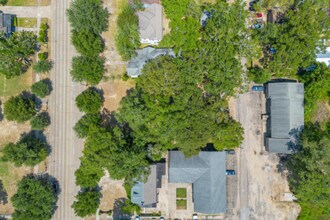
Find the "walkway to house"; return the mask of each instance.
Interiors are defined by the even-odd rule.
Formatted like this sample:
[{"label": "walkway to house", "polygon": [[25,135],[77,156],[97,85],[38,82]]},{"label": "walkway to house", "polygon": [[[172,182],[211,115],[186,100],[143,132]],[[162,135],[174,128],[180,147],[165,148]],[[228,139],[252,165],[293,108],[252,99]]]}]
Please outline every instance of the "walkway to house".
[{"label": "walkway to house", "polygon": [[41,17],[50,18],[51,16],[51,6],[39,6],[41,7],[35,6],[0,6],[0,10],[6,13],[8,13],[16,15],[18,17]]}]

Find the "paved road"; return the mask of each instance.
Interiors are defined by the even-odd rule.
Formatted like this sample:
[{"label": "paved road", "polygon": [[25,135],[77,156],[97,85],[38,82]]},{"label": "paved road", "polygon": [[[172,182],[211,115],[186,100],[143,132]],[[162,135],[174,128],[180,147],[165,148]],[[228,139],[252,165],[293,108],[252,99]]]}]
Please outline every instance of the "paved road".
[{"label": "paved road", "polygon": [[[34,6],[11,6],[0,6],[0,10],[4,12],[5,13],[9,13],[14,14],[18,17],[36,17],[38,16],[43,17],[50,18],[52,14],[51,7],[52,6],[40,6],[42,7]],[[56,0],[54,2],[58,1],[60,0]]]},{"label": "paved road", "polygon": [[51,79],[53,83],[53,90],[49,100],[49,112],[52,120],[52,124],[50,128],[48,139],[52,147],[52,151],[49,160],[49,173],[58,179],[61,192],[57,204],[58,207],[52,219],[61,220],[72,220],[77,219],[71,206],[79,189],[75,184],[74,172],[78,168],[80,163],[79,158],[81,154],[83,144],[82,141],[77,139],[72,128],[78,119],[82,116],[76,109],[74,99],[84,88],[80,85],[72,82],[69,72],[71,64],[71,60],[74,53],[73,47],[70,43],[70,29],[66,15],[66,10],[71,2],[67,0],[57,0],[52,1],[51,28],[51,55],[54,65],[51,75]]}]

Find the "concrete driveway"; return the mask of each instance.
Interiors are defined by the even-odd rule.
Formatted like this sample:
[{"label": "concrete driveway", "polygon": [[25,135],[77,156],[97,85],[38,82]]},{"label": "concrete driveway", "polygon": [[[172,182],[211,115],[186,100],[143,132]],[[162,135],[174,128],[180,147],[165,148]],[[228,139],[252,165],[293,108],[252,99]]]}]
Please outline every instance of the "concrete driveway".
[{"label": "concrete driveway", "polygon": [[35,6],[0,6],[0,10],[4,12],[5,13],[10,13],[15,15],[18,17],[41,17],[50,18],[51,16],[51,6],[39,6],[41,7]]}]

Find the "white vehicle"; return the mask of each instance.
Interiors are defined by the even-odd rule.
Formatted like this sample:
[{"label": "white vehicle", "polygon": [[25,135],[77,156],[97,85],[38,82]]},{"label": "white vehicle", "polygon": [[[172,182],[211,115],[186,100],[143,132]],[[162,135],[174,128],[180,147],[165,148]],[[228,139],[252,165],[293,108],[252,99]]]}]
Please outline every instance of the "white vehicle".
[{"label": "white vehicle", "polygon": [[193,214],[193,220],[198,220],[198,215],[197,214]]}]

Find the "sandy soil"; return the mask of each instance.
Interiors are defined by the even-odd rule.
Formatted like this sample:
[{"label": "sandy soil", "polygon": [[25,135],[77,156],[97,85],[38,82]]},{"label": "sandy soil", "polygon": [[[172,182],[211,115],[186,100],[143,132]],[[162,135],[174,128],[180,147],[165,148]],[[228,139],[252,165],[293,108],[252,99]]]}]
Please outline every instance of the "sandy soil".
[{"label": "sandy soil", "polygon": [[100,210],[102,211],[106,211],[113,210],[114,204],[116,199],[125,198],[127,198],[126,192],[123,186],[124,182],[124,180],[112,180],[109,176],[108,172],[106,172],[106,176],[102,177],[99,183],[102,189],[101,191],[102,193],[102,198],[100,204]]},{"label": "sandy soil", "polygon": [[314,112],[315,117],[313,118],[313,122],[321,122],[319,123],[326,121],[330,119],[330,106],[328,102],[326,101],[322,101],[317,104],[317,107],[315,113]]},{"label": "sandy soil", "polygon": [[[301,208],[294,202],[283,202],[279,199],[283,193],[290,192],[285,171],[281,170],[279,158],[276,154],[271,154],[266,151],[263,145],[263,134],[265,131],[265,121],[262,121],[261,114],[265,112],[265,98],[262,93],[254,92],[250,92],[241,95],[236,99],[229,100],[229,106],[232,116],[240,121],[244,129],[244,141],[238,151],[239,170],[238,168],[239,184],[238,198],[239,204],[236,213],[242,215],[243,210],[247,219],[287,220],[296,219]],[[235,215],[233,219],[239,218]]]}]

